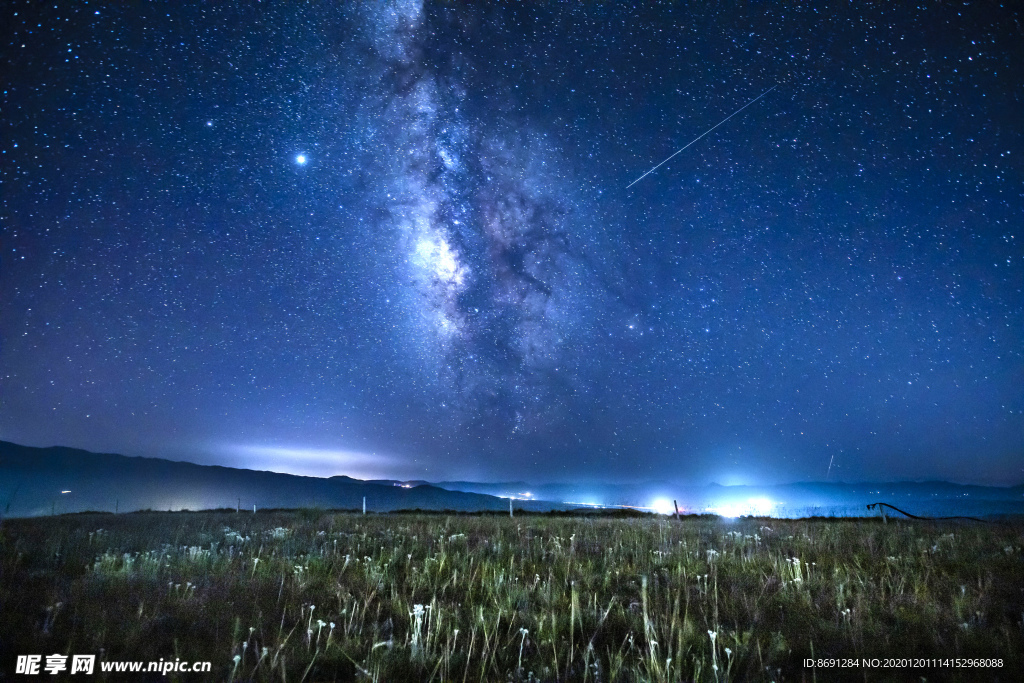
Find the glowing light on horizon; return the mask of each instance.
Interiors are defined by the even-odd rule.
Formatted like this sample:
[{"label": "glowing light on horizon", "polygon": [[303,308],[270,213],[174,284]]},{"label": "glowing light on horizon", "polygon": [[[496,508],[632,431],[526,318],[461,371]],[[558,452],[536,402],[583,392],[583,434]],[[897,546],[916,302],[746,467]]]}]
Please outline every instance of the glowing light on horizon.
[{"label": "glowing light on horizon", "polygon": [[225,448],[235,462],[230,465],[255,470],[263,470],[304,476],[325,477],[344,475],[359,479],[395,479],[396,459],[376,454],[338,449],[280,446],[234,445]]},{"label": "glowing light on horizon", "polygon": [[650,507],[656,514],[669,515],[674,513],[675,507],[672,501],[664,498],[660,498],[653,501]]},{"label": "glowing light on horizon", "polygon": [[740,517],[742,513],[739,510],[737,506],[730,504],[726,504],[710,508],[713,513],[723,517],[732,518]]},{"label": "glowing light on horizon", "polygon": [[746,503],[725,503],[708,507],[707,510],[719,516],[730,518],[735,518],[746,515],[761,516],[766,516],[771,515],[773,508],[778,504],[764,497],[749,498]]}]

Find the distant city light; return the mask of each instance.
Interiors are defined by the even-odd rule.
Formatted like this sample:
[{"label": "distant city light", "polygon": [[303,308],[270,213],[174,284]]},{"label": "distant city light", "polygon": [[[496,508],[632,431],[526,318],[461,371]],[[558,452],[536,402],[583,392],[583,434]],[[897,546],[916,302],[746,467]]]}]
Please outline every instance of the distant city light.
[{"label": "distant city light", "polygon": [[746,515],[759,516],[765,516],[770,515],[776,503],[766,498],[761,497],[749,498],[746,503],[725,503],[708,507],[707,510],[719,516],[730,518],[734,518]]},{"label": "distant city light", "polygon": [[62,490],[61,492],[62,494],[66,494],[71,493],[71,490]]},{"label": "distant city light", "polygon": [[232,459],[228,462],[233,466],[242,465],[248,469],[263,470],[308,476],[325,477],[343,474],[358,479],[395,479],[397,474],[404,474],[395,466],[400,462],[395,458],[377,453],[343,450],[339,448],[322,448],[303,446],[233,444],[223,446],[223,452]]},{"label": "distant city light", "polygon": [[730,518],[738,517],[742,514],[737,506],[732,504],[725,504],[709,508],[711,512],[720,516]]},{"label": "distant city light", "polygon": [[658,514],[667,515],[673,514],[675,507],[672,501],[667,499],[660,498],[653,501],[650,507],[652,510]]}]

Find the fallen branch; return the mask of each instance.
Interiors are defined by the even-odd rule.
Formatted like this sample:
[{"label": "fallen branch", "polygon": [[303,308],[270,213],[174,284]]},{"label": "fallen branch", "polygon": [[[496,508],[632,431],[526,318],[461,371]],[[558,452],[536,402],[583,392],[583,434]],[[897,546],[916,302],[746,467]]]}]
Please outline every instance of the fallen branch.
[{"label": "fallen branch", "polygon": [[[914,519],[930,521],[945,520],[954,520],[959,519],[975,521],[985,523],[990,523],[990,521],[974,517],[964,516],[928,517],[914,515],[887,503],[881,502],[876,502],[866,506],[868,510],[874,510],[876,506],[882,506],[887,507],[900,513],[910,518]],[[879,507],[879,511],[884,515],[884,511]]]}]

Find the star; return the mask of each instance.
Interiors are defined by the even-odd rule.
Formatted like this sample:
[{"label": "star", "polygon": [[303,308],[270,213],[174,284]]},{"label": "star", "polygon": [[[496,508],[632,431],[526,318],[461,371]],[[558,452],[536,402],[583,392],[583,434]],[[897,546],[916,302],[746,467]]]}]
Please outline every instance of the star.
[{"label": "star", "polygon": [[[1024,321],[1018,157],[1024,153],[1015,93],[1018,36],[1005,8],[899,5],[895,13],[857,4],[821,17],[809,8],[727,12],[708,2],[682,17],[668,5],[639,13],[547,2],[446,12],[407,0],[347,11],[328,3],[296,4],[237,17],[237,36],[259,35],[265,22],[302,29],[302,50],[242,50],[244,40],[213,40],[221,19],[188,4],[172,17],[146,17],[148,41],[123,41],[141,19],[122,13],[57,15],[31,2],[11,15],[8,140],[0,149],[5,214],[17,219],[3,244],[0,364],[6,381],[0,411],[1,439],[146,454],[175,452],[219,462],[222,444],[256,441],[347,452],[379,450],[461,481],[472,472],[496,480],[580,477],[715,480],[729,475],[815,481],[835,470],[851,480],[908,477],[1019,483],[1024,449]],[[153,72],[182,76],[175,87],[154,87]],[[204,66],[180,73],[183,56]],[[56,44],[70,61],[53,67]],[[55,108],[52,99],[65,91],[76,95]],[[786,40],[773,39],[785,15]]]}]

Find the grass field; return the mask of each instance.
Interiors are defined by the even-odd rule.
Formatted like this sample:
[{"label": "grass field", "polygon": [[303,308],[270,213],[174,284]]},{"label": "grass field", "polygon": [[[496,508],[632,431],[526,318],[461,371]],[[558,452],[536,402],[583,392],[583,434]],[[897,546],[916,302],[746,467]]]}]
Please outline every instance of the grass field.
[{"label": "grass field", "polygon": [[[209,660],[213,673],[178,675],[179,680],[578,681],[882,680],[1024,680],[1024,526],[859,520],[754,520],[521,516],[363,515],[306,510],[295,512],[86,514],[53,518],[5,520],[0,528],[0,678],[13,678],[15,654],[96,654],[99,660]],[[883,669],[885,658],[1001,659],[1001,667],[980,670],[941,666]],[[880,659],[880,668],[804,668],[804,658]]]}]

